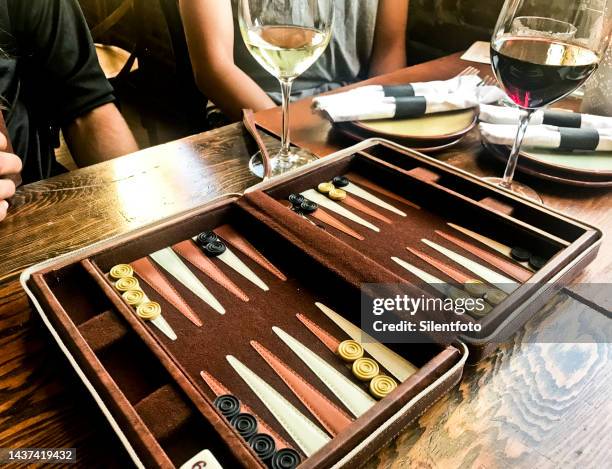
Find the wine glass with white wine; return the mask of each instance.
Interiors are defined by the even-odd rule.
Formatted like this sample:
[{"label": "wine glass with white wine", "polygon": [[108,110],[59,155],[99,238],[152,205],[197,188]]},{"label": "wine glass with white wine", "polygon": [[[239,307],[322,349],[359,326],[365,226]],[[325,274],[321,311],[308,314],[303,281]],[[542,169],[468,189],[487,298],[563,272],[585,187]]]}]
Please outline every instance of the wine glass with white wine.
[{"label": "wine glass with white wine", "polygon": [[[291,148],[289,136],[289,103],[293,81],[310,67],[322,54],[328,45],[331,37],[334,13],[333,0],[240,0],[238,16],[241,33],[247,48],[260,65],[268,72],[279,80],[282,94],[282,132],[280,149],[270,160],[270,177],[284,173],[308,163],[317,158],[311,155],[300,154]],[[264,172],[262,158],[257,154],[249,161],[252,173],[262,177]]]}]

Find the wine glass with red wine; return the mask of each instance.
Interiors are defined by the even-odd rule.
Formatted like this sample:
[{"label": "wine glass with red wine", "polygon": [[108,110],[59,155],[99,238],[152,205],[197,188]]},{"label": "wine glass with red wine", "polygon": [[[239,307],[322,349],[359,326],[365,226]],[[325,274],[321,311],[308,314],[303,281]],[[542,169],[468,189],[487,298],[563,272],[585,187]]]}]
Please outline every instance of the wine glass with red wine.
[{"label": "wine glass with red wine", "polygon": [[568,96],[583,84],[595,71],[608,45],[612,22],[610,7],[612,0],[506,0],[501,12],[491,40],[491,61],[495,75],[508,96],[522,111],[514,144],[509,157],[503,178],[487,178],[489,180],[524,196],[539,200],[537,193],[528,187],[513,181],[522,142],[533,112]]}]

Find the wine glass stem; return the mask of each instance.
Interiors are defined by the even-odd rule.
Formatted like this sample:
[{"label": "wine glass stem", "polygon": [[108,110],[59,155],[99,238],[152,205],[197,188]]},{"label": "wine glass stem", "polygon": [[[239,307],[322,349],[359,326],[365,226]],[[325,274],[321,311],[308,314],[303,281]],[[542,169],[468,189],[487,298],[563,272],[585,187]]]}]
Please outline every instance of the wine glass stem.
[{"label": "wine glass stem", "polygon": [[281,87],[282,97],[282,125],[281,148],[278,156],[281,164],[289,164],[290,150],[289,118],[289,106],[293,80],[284,78],[283,79],[279,79]]},{"label": "wine glass stem", "polygon": [[524,138],[532,115],[534,111],[530,109],[521,112],[518,129],[506,168],[500,185],[505,188],[510,189],[512,184],[517,165],[521,147]]}]

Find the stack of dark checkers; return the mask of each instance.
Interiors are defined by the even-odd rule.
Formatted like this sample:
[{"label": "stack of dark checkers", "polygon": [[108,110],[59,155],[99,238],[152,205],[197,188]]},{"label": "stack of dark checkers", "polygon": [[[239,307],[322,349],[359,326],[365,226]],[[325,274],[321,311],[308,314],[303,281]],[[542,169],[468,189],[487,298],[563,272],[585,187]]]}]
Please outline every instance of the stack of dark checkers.
[{"label": "stack of dark checkers", "polygon": [[[466,360],[479,360],[494,350],[496,342],[514,334],[562,285],[596,257],[602,234],[594,228],[507,193],[430,158],[387,143],[368,141],[319,161],[314,165],[256,186],[241,196],[230,196],[131,233],[49,261],[27,270],[22,283],[43,319],[139,467],[180,467],[318,468],[359,466],[460,381]],[[484,308],[465,314],[449,312],[472,331],[453,336],[425,334],[421,343],[387,343],[364,339],[363,332],[374,335],[361,315],[362,285],[379,284],[433,298],[479,300]],[[438,312],[419,316],[433,320]]]}]

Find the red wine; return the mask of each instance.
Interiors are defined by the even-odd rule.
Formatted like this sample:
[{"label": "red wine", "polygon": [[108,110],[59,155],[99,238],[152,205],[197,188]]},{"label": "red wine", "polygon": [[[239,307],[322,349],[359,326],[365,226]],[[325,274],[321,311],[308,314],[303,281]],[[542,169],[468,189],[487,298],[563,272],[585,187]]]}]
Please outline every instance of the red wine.
[{"label": "red wine", "polygon": [[538,108],[554,102],[568,95],[583,84],[597,68],[599,57],[595,52],[579,46],[556,41],[552,39],[524,37],[504,37],[491,47],[491,57],[495,74],[509,96],[516,104],[524,108]]}]

